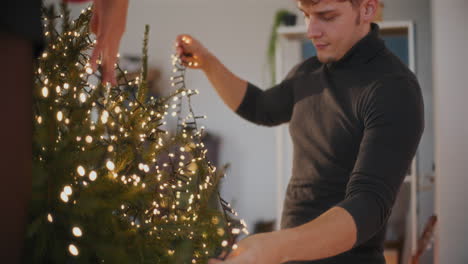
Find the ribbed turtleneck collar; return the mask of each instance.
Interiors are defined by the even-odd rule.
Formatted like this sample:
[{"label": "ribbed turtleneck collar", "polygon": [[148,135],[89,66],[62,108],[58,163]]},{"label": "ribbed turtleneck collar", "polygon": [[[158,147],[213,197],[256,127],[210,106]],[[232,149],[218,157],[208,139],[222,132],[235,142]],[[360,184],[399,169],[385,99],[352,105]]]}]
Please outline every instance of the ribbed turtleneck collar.
[{"label": "ribbed turtleneck collar", "polygon": [[347,65],[347,66],[365,63],[375,56],[375,55],[386,46],[383,41],[379,36],[379,27],[376,23],[371,23],[371,28],[369,33],[355,44],[340,60],[326,64],[328,69],[332,69],[340,67]]}]

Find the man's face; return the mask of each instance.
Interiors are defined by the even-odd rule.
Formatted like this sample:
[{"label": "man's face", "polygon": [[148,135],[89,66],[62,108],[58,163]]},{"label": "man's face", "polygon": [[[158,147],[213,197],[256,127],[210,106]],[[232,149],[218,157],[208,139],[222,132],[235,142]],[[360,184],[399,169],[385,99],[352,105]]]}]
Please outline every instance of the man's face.
[{"label": "man's face", "polygon": [[350,1],[322,0],[315,4],[311,1],[304,1],[298,0],[298,8],[304,13],[305,19],[305,23],[307,27],[307,38],[311,40],[317,51],[317,57],[323,63],[328,63],[336,61],[342,58],[349,49],[358,41],[367,34],[369,27],[369,23],[363,23],[360,14],[360,7],[353,7]]}]

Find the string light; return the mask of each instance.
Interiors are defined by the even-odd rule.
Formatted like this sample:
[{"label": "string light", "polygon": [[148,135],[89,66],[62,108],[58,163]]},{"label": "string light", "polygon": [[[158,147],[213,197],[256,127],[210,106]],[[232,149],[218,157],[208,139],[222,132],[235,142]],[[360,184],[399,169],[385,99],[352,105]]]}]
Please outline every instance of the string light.
[{"label": "string light", "polygon": [[60,121],[58,122],[62,121],[63,117],[63,113],[60,111],[58,111],[56,116],[58,121]]},{"label": "string light", "polygon": [[80,93],[80,101],[83,103],[85,103],[87,99],[87,97],[85,93]]},{"label": "string light", "polygon": [[110,161],[107,161],[106,166],[108,170],[113,171],[115,169],[115,165],[112,161],[108,160]]},{"label": "string light", "polygon": [[47,218],[48,222],[53,223],[53,218],[51,214],[49,213],[47,216]]},{"label": "string light", "polygon": [[89,178],[91,181],[95,181],[97,178],[97,173],[95,171],[91,171],[89,174]]},{"label": "string light", "polygon": [[85,175],[85,171],[84,167],[80,165],[80,166],[77,167],[77,171],[80,176],[84,176]]},{"label": "string light", "polygon": [[72,190],[70,186],[68,186],[68,185],[64,187],[64,193],[68,196],[70,196],[72,194]]},{"label": "string light", "polygon": [[106,124],[108,120],[109,114],[105,109],[102,113],[101,118],[101,122],[104,124]]},{"label": "string light", "polygon": [[82,232],[80,228],[78,227],[73,227],[72,232],[75,237],[80,237],[82,236]]},{"label": "string light", "polygon": [[49,93],[49,91],[47,87],[43,87],[41,91],[42,91],[42,96],[45,98],[47,98]]},{"label": "string light", "polygon": [[60,197],[63,202],[67,203],[69,200],[69,198],[65,192],[61,192]]},{"label": "string light", "polygon": [[80,255],[79,254],[79,251],[77,247],[74,244],[70,244],[68,248],[69,251],[71,255],[76,256]]}]

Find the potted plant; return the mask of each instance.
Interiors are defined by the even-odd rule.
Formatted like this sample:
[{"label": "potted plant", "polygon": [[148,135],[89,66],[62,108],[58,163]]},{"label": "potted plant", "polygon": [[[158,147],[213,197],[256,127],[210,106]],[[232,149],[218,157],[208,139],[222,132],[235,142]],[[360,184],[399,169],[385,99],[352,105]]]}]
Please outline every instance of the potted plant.
[{"label": "potted plant", "polygon": [[270,68],[271,78],[271,83],[274,84],[276,80],[276,69],[275,56],[277,41],[277,31],[279,26],[282,25],[290,26],[294,26],[296,23],[297,16],[293,13],[289,11],[284,9],[279,9],[275,14],[271,32],[269,44],[267,53],[268,63]]}]

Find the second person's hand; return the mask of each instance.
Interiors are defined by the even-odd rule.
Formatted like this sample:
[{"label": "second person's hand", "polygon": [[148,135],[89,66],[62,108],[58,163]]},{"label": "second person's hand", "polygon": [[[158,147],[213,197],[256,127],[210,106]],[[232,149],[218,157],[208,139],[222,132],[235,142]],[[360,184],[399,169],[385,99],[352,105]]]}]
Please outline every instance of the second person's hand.
[{"label": "second person's hand", "polygon": [[115,73],[115,64],[117,60],[117,55],[120,45],[120,41],[125,30],[128,5],[128,0],[94,0],[93,13],[90,26],[92,31],[96,36],[96,44],[93,50],[90,60],[91,67],[93,71],[97,71],[97,60],[100,59],[102,67],[102,83],[110,82],[113,86],[117,84]]}]

